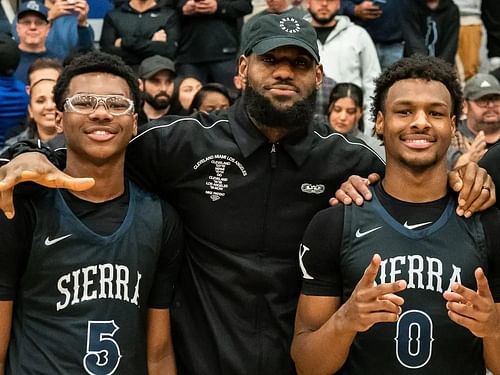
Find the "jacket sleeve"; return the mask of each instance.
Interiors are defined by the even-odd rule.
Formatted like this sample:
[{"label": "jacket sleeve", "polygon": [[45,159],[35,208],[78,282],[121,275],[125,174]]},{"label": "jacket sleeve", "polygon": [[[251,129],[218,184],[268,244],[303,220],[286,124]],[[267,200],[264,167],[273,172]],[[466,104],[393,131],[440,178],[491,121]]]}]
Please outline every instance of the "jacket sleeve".
[{"label": "jacket sleeve", "polygon": [[418,11],[415,7],[414,0],[401,0],[401,25],[403,36],[405,43],[405,56],[410,56],[416,53],[424,55],[429,55],[426,47],[423,33],[421,23],[425,22],[421,17]]},{"label": "jacket sleeve", "polygon": [[360,54],[361,72],[362,85],[364,96],[365,107],[370,109],[371,103],[371,98],[374,94],[375,88],[374,80],[381,74],[381,70],[376,49],[372,40],[368,33],[362,28],[358,41],[363,47]]},{"label": "jacket sleeve", "polygon": [[436,55],[441,58],[445,60],[454,65],[455,61],[455,56],[457,52],[458,47],[458,43],[460,23],[460,19],[458,7],[452,3],[449,10],[446,11],[447,15],[446,17],[442,17],[447,21],[439,25],[440,31],[440,42],[439,40],[440,51]]},{"label": "jacket sleeve", "polygon": [[129,53],[136,54],[143,56],[160,55],[167,57],[173,60],[175,59],[180,34],[178,18],[174,12],[167,20],[163,28],[167,35],[167,42],[153,41],[137,35],[122,37],[122,48],[126,49]]},{"label": "jacket sleeve", "polygon": [[126,54],[123,52],[122,48],[117,47],[113,46],[118,36],[112,19],[108,13],[104,18],[103,24],[100,41],[100,46],[103,51],[109,53],[117,55],[124,58]]},{"label": "jacket sleeve", "polygon": [[228,18],[232,19],[242,17],[246,15],[251,13],[253,8],[250,0],[217,0],[218,5],[215,14],[216,15],[222,18]]},{"label": "jacket sleeve", "polygon": [[354,6],[360,2],[356,2],[349,0],[345,0],[341,1],[341,6],[339,12],[340,15],[344,15],[348,16],[352,19],[356,18],[355,17]]},{"label": "jacket sleeve", "polygon": [[91,25],[89,25],[86,27],[78,26],[78,49],[82,51],[88,51],[93,49],[94,44],[94,31]]}]

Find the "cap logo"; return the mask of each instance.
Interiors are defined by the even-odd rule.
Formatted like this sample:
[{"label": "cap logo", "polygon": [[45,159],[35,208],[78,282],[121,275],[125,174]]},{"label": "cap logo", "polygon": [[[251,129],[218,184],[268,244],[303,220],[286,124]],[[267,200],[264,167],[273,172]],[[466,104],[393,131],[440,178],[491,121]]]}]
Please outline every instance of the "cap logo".
[{"label": "cap logo", "polygon": [[32,10],[35,11],[40,11],[40,7],[39,4],[34,1],[29,1],[26,6],[27,8]]},{"label": "cap logo", "polygon": [[291,17],[285,17],[280,20],[280,28],[284,31],[292,34],[297,33],[301,30],[300,24],[299,23],[295,18]]},{"label": "cap logo", "polygon": [[480,85],[481,88],[487,87],[491,87],[491,85],[488,81],[484,80],[486,81],[483,81]]}]

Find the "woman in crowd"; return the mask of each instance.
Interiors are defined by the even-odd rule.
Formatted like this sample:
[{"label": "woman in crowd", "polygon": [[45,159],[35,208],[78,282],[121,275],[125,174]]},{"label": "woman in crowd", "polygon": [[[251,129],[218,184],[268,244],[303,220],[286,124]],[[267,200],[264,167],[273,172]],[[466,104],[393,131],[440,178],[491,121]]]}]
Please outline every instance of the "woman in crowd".
[{"label": "woman in crowd", "polygon": [[208,113],[213,111],[226,109],[232,104],[232,100],[230,96],[229,91],[224,85],[217,83],[210,83],[203,86],[195,95],[192,101],[190,108],[190,113],[197,112],[199,111]]},{"label": "woman in crowd", "polygon": [[53,139],[57,134],[55,124],[56,107],[53,98],[53,88],[56,82],[55,79],[43,78],[31,84],[30,91],[30,98],[28,106],[28,117],[27,126],[25,130],[16,136],[7,140],[4,148],[2,152],[11,145],[19,141],[28,139],[33,140],[39,140],[46,143]]},{"label": "woman in crowd", "polygon": [[330,127],[337,132],[344,134],[348,134],[361,139],[385,159],[385,152],[379,141],[374,137],[368,136],[361,131],[363,119],[363,93],[360,87],[351,83],[338,83],[332,90],[329,100],[328,113],[327,115]]},{"label": "woman in crowd", "polygon": [[202,83],[198,79],[188,76],[183,77],[179,77],[174,80],[174,89],[171,100],[171,109],[168,114],[177,115],[186,115],[190,114],[190,107],[193,99],[196,93],[201,89]]}]

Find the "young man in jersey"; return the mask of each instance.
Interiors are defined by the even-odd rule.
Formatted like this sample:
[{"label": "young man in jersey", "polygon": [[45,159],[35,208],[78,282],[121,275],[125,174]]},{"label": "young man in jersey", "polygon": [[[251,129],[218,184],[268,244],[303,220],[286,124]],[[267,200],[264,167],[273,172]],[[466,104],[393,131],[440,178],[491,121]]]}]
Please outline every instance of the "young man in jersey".
[{"label": "young man in jersey", "polygon": [[130,140],[137,132],[137,116],[140,94],[135,75],[119,58],[99,52],[93,52],[77,58],[64,70],[54,89],[58,130],[64,133],[67,150],[66,172],[74,177],[93,176],[86,182],[91,188],[83,192],[60,189],[43,189],[28,199],[17,201],[17,216],[12,222],[0,213],[1,250],[0,279],[0,374],[26,374],[30,373],[61,374],[176,374],[170,331],[169,307],[173,293],[173,282],[179,266],[182,242],[182,232],[180,222],[174,210],[159,198],[143,191],[124,177],[125,150]]},{"label": "young man in jersey", "polygon": [[[314,131],[313,115],[316,90],[321,82],[322,72],[314,28],[305,20],[285,15],[265,15],[250,27],[248,42],[240,59],[239,70],[245,89],[240,100],[226,111],[209,115],[199,114],[184,118],[164,118],[151,124],[131,142],[127,152],[128,172],[146,187],[168,198],[179,211],[186,229],[187,253],[176,288],[176,300],[171,311],[178,372],[189,374],[235,375],[239,374],[282,375],[296,373],[289,352],[293,331],[293,324],[300,288],[300,275],[297,268],[296,253],[305,227],[315,213],[328,206],[328,200],[349,174],[356,173],[365,176],[372,172],[383,173],[383,162],[365,145],[336,134],[324,136]],[[14,183],[28,177],[51,186],[62,184],[74,186],[80,183],[58,171],[39,152],[19,156],[0,170],[0,207],[13,214],[9,196]]]},{"label": "young man in jersey", "polygon": [[373,110],[377,135],[384,141],[387,158],[386,172],[382,182],[373,187],[373,200],[361,206],[336,206],[320,212],[314,217],[305,233],[300,252],[300,264],[303,274],[303,285],[297,312],[292,354],[299,374],[408,374],[485,374],[485,365],[496,374],[500,373],[500,258],[499,247],[500,213],[494,208],[468,220],[453,214],[456,205],[447,188],[447,166],[446,153],[459,115],[462,98],[459,84],[452,67],[439,59],[427,57],[415,57],[397,62],[377,79]]}]

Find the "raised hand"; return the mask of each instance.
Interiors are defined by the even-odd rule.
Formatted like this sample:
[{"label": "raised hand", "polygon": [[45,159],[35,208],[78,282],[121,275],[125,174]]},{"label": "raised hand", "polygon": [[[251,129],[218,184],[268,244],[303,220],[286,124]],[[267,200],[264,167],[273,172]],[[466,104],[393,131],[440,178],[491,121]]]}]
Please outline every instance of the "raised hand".
[{"label": "raised hand", "polygon": [[403,298],[394,294],[405,289],[407,285],[404,280],[376,285],[375,280],[380,267],[381,259],[379,255],[375,254],[360,280],[356,286],[350,297],[339,309],[337,313],[341,316],[346,325],[345,329],[355,332],[362,332],[366,331],[374,325],[381,322],[393,322],[397,321],[401,312],[401,306],[404,302]]},{"label": "raised hand", "polygon": [[446,306],[449,318],[456,323],[468,329],[477,337],[486,338],[484,337],[494,336],[498,337],[500,334],[500,312],[493,299],[486,276],[481,268],[477,268],[474,273],[477,285],[477,291],[472,290],[460,284],[456,283],[452,285],[451,291],[444,292],[443,296],[447,302]]},{"label": "raised hand", "polygon": [[75,178],[68,175],[57,169],[43,154],[36,152],[30,152],[19,155],[10,162],[0,168],[0,209],[4,212],[6,217],[10,219],[14,217],[15,213],[13,202],[13,195],[14,187],[21,182],[30,181],[51,188],[63,188],[75,191],[82,191],[90,189],[95,183],[94,178]]}]

